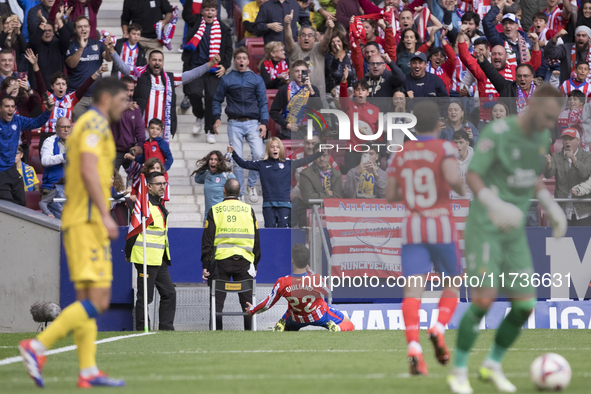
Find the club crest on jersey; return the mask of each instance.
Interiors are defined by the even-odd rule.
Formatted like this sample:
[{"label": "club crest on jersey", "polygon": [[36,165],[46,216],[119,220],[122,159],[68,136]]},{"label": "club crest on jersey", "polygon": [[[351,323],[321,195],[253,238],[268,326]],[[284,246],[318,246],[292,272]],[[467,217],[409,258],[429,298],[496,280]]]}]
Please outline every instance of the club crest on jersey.
[{"label": "club crest on jersey", "polygon": [[220,177],[216,177],[215,180],[216,183],[220,183],[221,179]]},{"label": "club crest on jersey", "polygon": [[156,148],[157,150],[156,146],[152,146],[151,148],[152,152],[156,152]]},{"label": "club crest on jersey", "polygon": [[279,163],[278,165],[280,169],[284,169],[284,164],[283,163]]},{"label": "club crest on jersey", "polygon": [[12,125],[12,129],[15,130],[17,129],[17,126],[16,125]]},{"label": "club crest on jersey", "polygon": [[94,44],[96,45],[92,45],[92,47],[91,47],[93,51],[97,51],[98,49],[98,45]]}]

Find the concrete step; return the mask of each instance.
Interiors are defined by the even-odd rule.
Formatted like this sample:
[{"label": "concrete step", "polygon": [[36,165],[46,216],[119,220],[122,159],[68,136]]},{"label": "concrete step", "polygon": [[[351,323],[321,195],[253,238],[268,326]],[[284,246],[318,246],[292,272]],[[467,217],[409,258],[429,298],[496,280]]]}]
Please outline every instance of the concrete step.
[{"label": "concrete step", "polygon": [[169,177],[168,181],[169,183],[172,187],[183,186],[189,186],[193,183],[190,178],[187,176],[185,177]]},{"label": "concrete step", "polygon": [[187,161],[173,155],[174,161],[171,167],[171,171],[172,169],[181,168],[186,168],[187,166]]},{"label": "concrete step", "polygon": [[167,204],[190,204],[194,205],[198,204],[198,200],[196,196],[194,195],[178,195],[172,194],[170,200]]},{"label": "concrete step", "polygon": [[187,195],[192,195],[193,193],[193,187],[188,185],[184,186],[174,186],[170,188],[170,191],[171,195],[182,195],[180,196]]},{"label": "concrete step", "polygon": [[195,204],[180,204],[168,202],[166,206],[170,213],[200,213],[200,206]]},{"label": "concrete step", "polygon": [[169,176],[172,177],[189,177],[189,173],[190,175],[188,168],[184,167],[180,167],[176,168],[171,168],[168,172]]},{"label": "concrete step", "polygon": [[203,226],[203,222],[201,221],[186,221],[184,222],[171,220],[173,221],[169,221],[169,227],[172,228],[202,228]]},{"label": "concrete step", "polygon": [[176,213],[172,212],[169,217],[169,221],[172,222],[174,221],[175,223],[192,221],[194,222],[198,222],[202,221],[202,215],[199,213]]}]

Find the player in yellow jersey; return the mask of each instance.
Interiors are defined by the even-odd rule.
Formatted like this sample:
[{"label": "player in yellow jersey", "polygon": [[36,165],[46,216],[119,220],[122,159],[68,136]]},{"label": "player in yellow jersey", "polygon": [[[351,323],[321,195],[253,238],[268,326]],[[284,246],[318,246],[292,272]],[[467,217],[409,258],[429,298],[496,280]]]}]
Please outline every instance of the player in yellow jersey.
[{"label": "player in yellow jersey", "polygon": [[46,360],[45,351],[57,341],[72,331],[78,354],[80,367],[78,387],[87,388],[97,386],[124,386],[124,381],[109,378],[97,368],[95,359],[97,328],[95,318],[108,309],[110,303],[112,274],[110,240],[118,237],[118,227],[110,215],[109,205],[110,185],[116,151],[109,124],[119,121],[122,113],[127,107],[127,89],[125,84],[115,78],[105,78],[95,84],[92,107],[78,120],[66,145],[68,153],[65,174],[66,181],[65,190],[67,201],[63,209],[62,222],[64,245],[67,255],[70,278],[74,282],[77,294],[77,301],[65,308],[51,325],[35,338],[21,341],[19,347],[27,371],[38,387],[44,387],[42,369]]}]

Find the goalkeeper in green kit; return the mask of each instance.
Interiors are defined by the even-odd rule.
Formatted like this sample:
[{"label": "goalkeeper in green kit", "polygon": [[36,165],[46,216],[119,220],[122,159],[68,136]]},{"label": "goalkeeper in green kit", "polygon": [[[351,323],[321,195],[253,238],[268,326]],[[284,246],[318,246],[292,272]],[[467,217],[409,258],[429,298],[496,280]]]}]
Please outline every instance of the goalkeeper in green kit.
[{"label": "goalkeeper in green kit", "polygon": [[[501,361],[507,350],[519,335],[522,325],[526,322],[536,304],[536,290],[528,280],[534,272],[532,259],[526,235],[524,218],[530,206],[530,199],[536,197],[546,210],[553,226],[553,236],[559,238],[564,236],[567,226],[566,218],[560,206],[555,202],[539,177],[544,164],[544,156],[548,150],[550,138],[549,129],[555,127],[563,105],[563,98],[559,91],[548,85],[541,85],[529,100],[528,107],[519,117],[515,116],[493,122],[482,131],[466,176],[466,183],[478,198],[471,202],[465,230],[465,250],[468,278],[478,277],[480,286],[472,287],[472,302],[460,321],[453,369],[447,380],[452,393],[473,393],[468,378],[468,358],[470,350],[478,335],[479,323],[501,292],[511,299],[511,310],[504,319],[497,330],[493,346],[479,370],[481,379],[492,382],[500,392],[515,392],[516,388],[504,375],[501,365]],[[516,274],[525,274],[513,282]],[[504,274],[504,284],[500,280]]]}]

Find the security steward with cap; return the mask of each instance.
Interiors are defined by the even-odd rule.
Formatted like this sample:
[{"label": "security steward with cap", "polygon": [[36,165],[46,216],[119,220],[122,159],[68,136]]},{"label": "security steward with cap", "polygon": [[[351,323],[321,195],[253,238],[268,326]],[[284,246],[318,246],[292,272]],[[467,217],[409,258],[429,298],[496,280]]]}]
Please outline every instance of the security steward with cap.
[{"label": "security steward with cap", "polygon": [[[202,241],[202,249],[203,279],[208,281],[210,287],[212,279],[240,281],[254,278],[260,257],[260,245],[258,225],[255,214],[251,206],[242,202],[238,199],[240,192],[240,183],[235,179],[229,179],[226,183],[224,189],[224,200],[211,208],[207,215]],[[252,303],[252,291],[238,294],[242,310],[247,307],[247,303]],[[226,296],[225,292],[216,292],[216,312],[222,312]],[[244,330],[251,330],[252,316],[244,316]],[[222,316],[217,316],[216,321],[216,330],[223,330]]]},{"label": "security steward with cap", "polygon": [[169,274],[168,267],[171,263],[169,248],[167,219],[169,214],[163,204],[162,197],[165,193],[167,184],[164,174],[159,172],[153,172],[147,175],[147,183],[150,215],[153,221],[146,228],[146,234],[140,233],[128,239],[125,247],[126,259],[134,264],[138,272],[137,281],[137,297],[135,309],[136,317],[136,330],[144,331],[144,298],[143,263],[143,237],[146,237],[148,304],[153,300],[154,287],[155,285],[161,297],[159,311],[159,330],[174,330],[174,321],[176,306],[176,291]]}]

